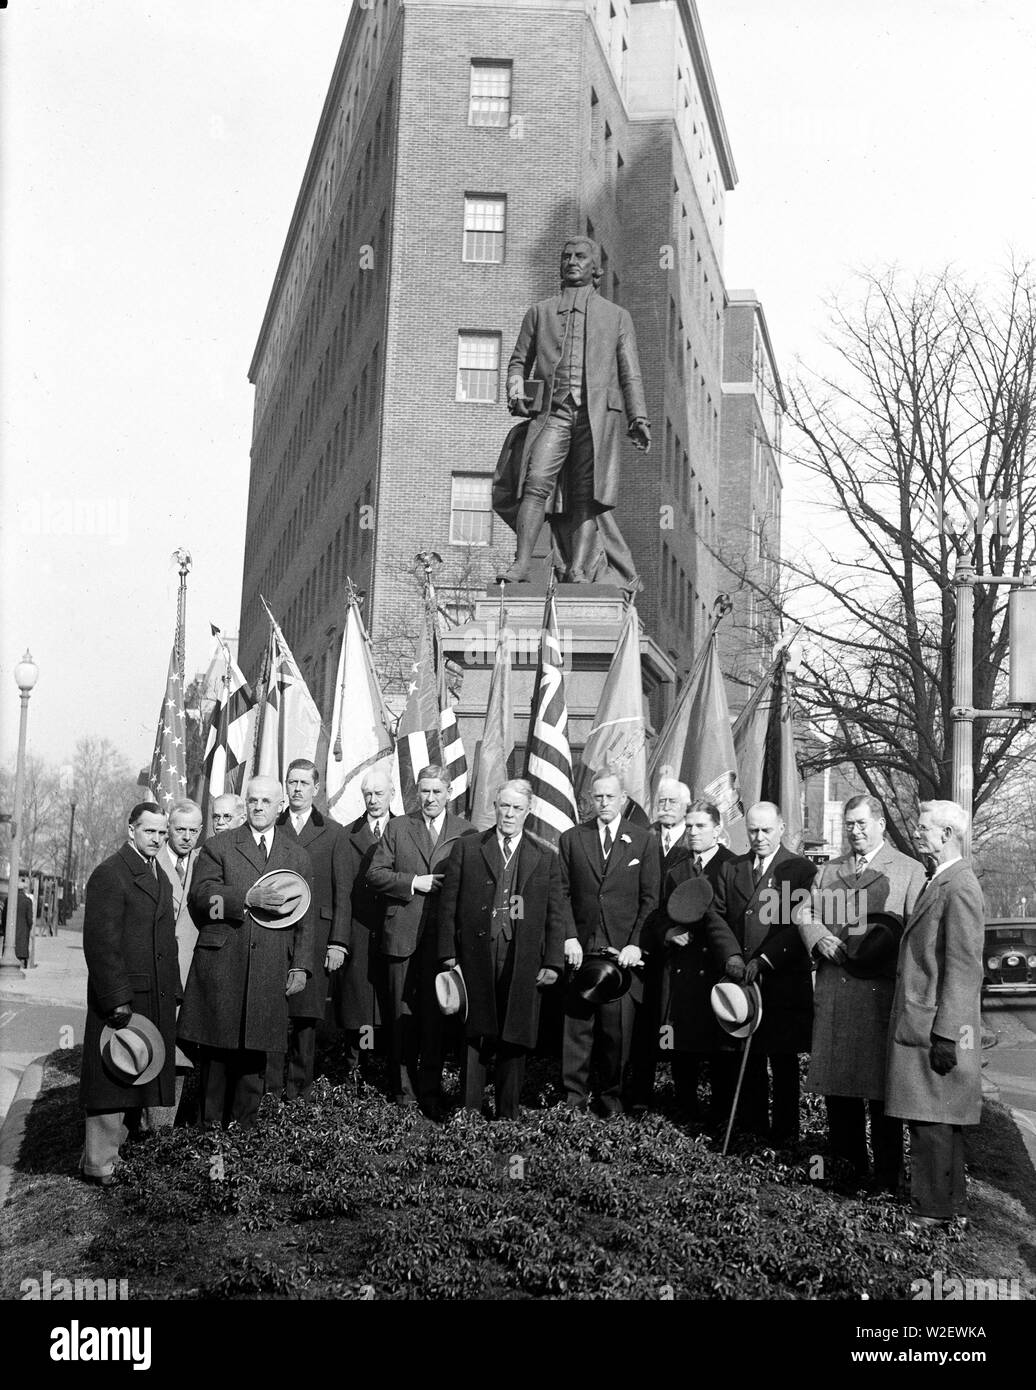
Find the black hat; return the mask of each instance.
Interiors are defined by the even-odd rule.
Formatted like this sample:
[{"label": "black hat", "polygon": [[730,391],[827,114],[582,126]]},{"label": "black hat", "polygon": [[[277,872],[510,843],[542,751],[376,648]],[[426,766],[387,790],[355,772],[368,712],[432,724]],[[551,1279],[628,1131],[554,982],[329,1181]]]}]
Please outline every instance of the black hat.
[{"label": "black hat", "polygon": [[632,973],[629,968],[619,966],[613,957],[594,953],[585,956],[570,985],[571,991],[585,1002],[594,1005],[612,1002],[626,994],[632,984]]},{"label": "black hat", "polygon": [[858,978],[875,978],[889,973],[897,960],[899,944],[903,931],[903,923],[900,917],[886,913],[871,913],[858,925],[850,926],[845,942],[846,954],[843,964],[846,971]]},{"label": "black hat", "polygon": [[705,876],[698,875],[681,882],[670,895],[666,907],[666,914],[673,923],[681,925],[689,925],[701,920],[712,903],[714,895],[711,884]]}]

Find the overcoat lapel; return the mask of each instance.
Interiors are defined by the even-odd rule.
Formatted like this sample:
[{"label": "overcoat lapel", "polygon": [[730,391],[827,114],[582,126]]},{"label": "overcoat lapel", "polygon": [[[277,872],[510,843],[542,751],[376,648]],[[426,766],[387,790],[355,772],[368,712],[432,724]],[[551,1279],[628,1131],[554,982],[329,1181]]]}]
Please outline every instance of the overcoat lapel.
[{"label": "overcoat lapel", "polygon": [[122,849],[123,858],[134,877],[135,882],[151,899],[157,903],[160,897],[160,887],[157,877],[153,875],[147,862],[133,849],[128,845],[124,845]]},{"label": "overcoat lapel", "polygon": [[429,838],[422,818],[419,814],[416,818],[412,816],[407,818],[408,822],[407,831],[414,846],[422,858],[426,866],[430,867],[432,850],[429,845]]},{"label": "overcoat lapel", "polygon": [[517,872],[515,883],[516,890],[520,895],[523,891],[530,875],[539,863],[543,852],[528,837],[523,835],[519,849],[519,856]]},{"label": "overcoat lapel", "polygon": [[499,881],[499,869],[502,864],[500,856],[494,852],[496,833],[495,827],[482,837],[480,847],[482,856],[495,881]]},{"label": "overcoat lapel", "polygon": [[[235,847],[257,871],[264,872],[268,866],[268,860],[265,864],[250,827],[243,826],[238,829]],[[273,831],[272,838],[275,845],[277,838],[277,833]],[[269,826],[265,833],[271,834]]]},{"label": "overcoat lapel", "polygon": [[596,820],[588,824],[580,825],[580,841],[586,858],[590,868],[599,882],[604,878],[601,863],[600,844]]}]

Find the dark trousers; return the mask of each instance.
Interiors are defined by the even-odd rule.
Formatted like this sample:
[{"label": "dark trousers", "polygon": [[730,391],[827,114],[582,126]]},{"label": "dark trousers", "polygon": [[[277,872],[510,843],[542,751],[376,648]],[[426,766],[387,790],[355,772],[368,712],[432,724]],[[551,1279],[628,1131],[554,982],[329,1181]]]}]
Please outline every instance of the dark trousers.
[{"label": "dark trousers", "polygon": [[275,1094],[283,1093],[286,1100],[308,1099],[312,1087],[315,1071],[317,1020],[312,1018],[294,1017],[289,1020],[288,1048],[286,1052],[267,1053],[266,1078],[266,1090]]},{"label": "dark trousers", "polygon": [[568,461],[564,482],[565,510],[589,508],[593,500],[594,454],[592,431],[588,412],[584,404],[578,407],[567,403],[552,405],[548,416],[537,436],[530,451],[523,495],[541,497],[546,500],[552,496],[558,476]]},{"label": "dark trousers", "polygon": [[963,1127],[955,1125],[909,1121],[911,1147],[911,1207],[915,1215],[949,1219],[964,1212],[966,1204]]},{"label": "dark trousers", "polygon": [[867,1140],[867,1112],[870,1116],[870,1131],[874,1178],[882,1186],[894,1191],[898,1184],[902,1162],[902,1122],[885,1116],[883,1101],[875,1099],[865,1100],[857,1097],[825,1096],[828,1120],[831,1158],[847,1164],[853,1177],[866,1178],[869,1171]]},{"label": "dark trousers", "polygon": [[199,1080],[201,1092],[199,1118],[202,1127],[219,1126],[236,1120],[244,1128],[253,1128],[264,1091],[266,1060],[266,1052],[243,1049],[219,1049],[202,1046],[198,1049]]},{"label": "dark trousers", "polygon": [[588,1100],[591,1063],[596,1064],[600,1102],[607,1113],[621,1113],[621,1100],[624,1036],[631,1036],[634,1014],[633,1004],[628,994],[615,1002],[593,1006],[575,998],[566,1000],[562,1055],[562,1076],[567,1104],[584,1106]]},{"label": "dark trousers", "polygon": [[490,1038],[468,1038],[464,1056],[463,1087],[465,1108],[478,1111],[482,1109],[485,1088],[491,1067],[496,1101],[496,1115],[498,1119],[517,1119],[525,1073],[527,1050],[517,1045]]},{"label": "dark trousers", "polygon": [[408,1000],[412,992],[408,987],[412,971],[416,988],[418,964],[417,957],[387,957],[383,958],[383,982],[382,1016],[386,1022],[387,1046],[389,1061],[389,1088],[393,1095],[416,1103],[417,1097],[418,1065],[418,1019],[412,1014]]},{"label": "dark trousers", "polygon": [[[778,1144],[797,1139],[799,1134],[799,1067],[797,1054],[766,1054],[750,1050],[740,1095],[736,1123],[737,1127]],[[724,1122],[729,1118],[741,1062],[740,1054],[726,1051],[714,1054],[713,1102]],[[772,1077],[772,1123],[770,1097],[770,1077]]]}]

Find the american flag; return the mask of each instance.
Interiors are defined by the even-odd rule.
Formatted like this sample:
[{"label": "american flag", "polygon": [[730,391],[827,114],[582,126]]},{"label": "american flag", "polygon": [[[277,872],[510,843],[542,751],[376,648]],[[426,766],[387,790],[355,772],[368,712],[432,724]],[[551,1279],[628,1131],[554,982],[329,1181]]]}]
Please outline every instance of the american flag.
[{"label": "american flag", "polygon": [[567,734],[567,716],[561,652],[554,598],[550,593],[545,606],[539,665],[534,692],[526,761],[526,776],[533,788],[531,808],[524,827],[527,834],[556,849],[561,833],[576,824],[578,815],[574,791],[571,754]]},{"label": "american flag", "polygon": [[239,791],[244,774],[244,765],[252,751],[255,697],[217,628],[213,627],[222,660],[222,674],[217,701],[212,711],[208,727],[203,765],[204,791],[202,798],[207,828],[210,821],[212,800],[225,793]]},{"label": "american flag", "polygon": [[399,790],[407,813],[418,809],[416,781],[421,770],[432,763],[444,766],[452,785],[449,809],[456,814],[462,814],[465,808],[468,784],[468,766],[454,711],[448,702],[443,662],[438,641],[435,611],[428,607],[418,653],[412,667],[407,704],[396,731],[396,750]]},{"label": "american flag", "polygon": [[160,713],[153,756],[148,781],[148,787],[154,802],[167,812],[175,800],[185,797],[187,792],[186,759],[186,736],[184,706],[183,681],[179,663],[180,635],[178,627],[170,657],[165,694]]}]

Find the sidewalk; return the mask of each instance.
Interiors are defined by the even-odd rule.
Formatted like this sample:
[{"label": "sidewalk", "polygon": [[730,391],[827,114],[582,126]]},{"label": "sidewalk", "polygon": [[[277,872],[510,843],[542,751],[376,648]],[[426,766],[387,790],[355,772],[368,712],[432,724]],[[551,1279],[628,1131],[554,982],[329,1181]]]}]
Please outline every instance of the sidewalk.
[{"label": "sidewalk", "polygon": [[23,1075],[32,1062],[63,1046],[82,1042],[85,1013],[87,971],[82,948],[82,909],[71,919],[75,927],[60,928],[55,937],[38,936],[35,943],[36,966],[15,974],[0,973],[0,1124],[5,1119]]},{"label": "sidewalk", "polygon": [[1010,1110],[1034,1166],[1036,1168],[1036,1036],[1028,1022],[1028,1014],[1001,1008],[982,1011],[984,1024],[997,1032],[998,1044],[983,1052],[983,1077],[997,1086],[1000,1101]]}]

